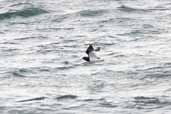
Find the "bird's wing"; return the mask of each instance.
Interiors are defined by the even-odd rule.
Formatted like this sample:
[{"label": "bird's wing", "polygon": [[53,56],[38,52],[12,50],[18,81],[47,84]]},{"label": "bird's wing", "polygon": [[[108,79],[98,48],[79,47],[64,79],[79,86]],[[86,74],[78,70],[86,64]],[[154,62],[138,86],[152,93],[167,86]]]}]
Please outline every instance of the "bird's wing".
[{"label": "bird's wing", "polygon": [[89,54],[89,58],[92,60],[101,59],[95,54],[97,53],[91,52]]},{"label": "bird's wing", "polygon": [[94,49],[92,45],[89,45],[89,46],[86,51],[86,54],[89,55],[89,53],[93,51]]}]

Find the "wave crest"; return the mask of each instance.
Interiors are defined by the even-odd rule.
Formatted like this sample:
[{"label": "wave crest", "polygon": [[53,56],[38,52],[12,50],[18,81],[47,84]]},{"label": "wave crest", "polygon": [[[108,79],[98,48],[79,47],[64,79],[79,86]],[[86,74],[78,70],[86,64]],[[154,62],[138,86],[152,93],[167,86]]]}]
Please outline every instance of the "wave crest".
[{"label": "wave crest", "polygon": [[36,8],[32,7],[33,8],[25,8],[21,10],[14,11],[10,11],[3,13],[0,14],[0,20],[9,19],[15,17],[24,17],[25,18],[38,15],[45,13],[47,13],[49,12],[40,8]]}]

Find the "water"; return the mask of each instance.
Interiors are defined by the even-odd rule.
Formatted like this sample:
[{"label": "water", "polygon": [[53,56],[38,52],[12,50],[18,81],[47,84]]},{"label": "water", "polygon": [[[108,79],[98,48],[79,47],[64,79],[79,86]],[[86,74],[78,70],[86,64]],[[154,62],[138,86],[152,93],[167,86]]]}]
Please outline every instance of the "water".
[{"label": "water", "polygon": [[[171,20],[171,0],[79,0],[75,1],[71,0],[16,0],[1,0],[0,3],[0,91],[0,113],[3,114],[91,114],[171,114],[171,51]],[[101,48],[99,55],[103,61],[92,63],[86,63],[81,58],[85,55],[85,51],[89,43],[94,43],[94,45]]]}]

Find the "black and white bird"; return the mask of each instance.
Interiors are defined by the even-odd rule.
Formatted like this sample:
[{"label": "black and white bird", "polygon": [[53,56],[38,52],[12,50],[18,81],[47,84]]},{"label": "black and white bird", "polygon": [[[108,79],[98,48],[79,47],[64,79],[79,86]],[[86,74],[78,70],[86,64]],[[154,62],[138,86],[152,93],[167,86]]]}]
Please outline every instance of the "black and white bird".
[{"label": "black and white bird", "polygon": [[100,59],[100,58],[96,56],[95,51],[100,51],[100,47],[98,47],[95,49],[94,49],[92,44],[89,44],[89,46],[86,51],[86,53],[88,56],[87,57],[83,57],[82,59],[88,62],[94,61],[98,59]]}]

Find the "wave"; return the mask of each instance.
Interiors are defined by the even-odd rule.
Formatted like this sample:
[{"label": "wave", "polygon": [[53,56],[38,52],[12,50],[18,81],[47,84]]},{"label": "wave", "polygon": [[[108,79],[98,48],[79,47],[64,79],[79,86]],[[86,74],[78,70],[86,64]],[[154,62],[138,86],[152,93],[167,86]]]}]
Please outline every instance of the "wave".
[{"label": "wave", "polygon": [[14,77],[26,77],[32,75],[34,72],[30,69],[20,68],[16,68],[11,71],[6,72],[8,73],[6,74],[11,75]]},{"label": "wave", "polygon": [[75,99],[79,96],[73,95],[63,95],[58,97],[55,99],[60,100],[64,100],[69,99],[67,100],[71,99]]},{"label": "wave", "polygon": [[140,96],[136,96],[138,97],[134,97],[135,101],[135,103],[150,104],[148,103],[152,104],[156,104],[160,103],[159,99],[154,97],[148,97]]},{"label": "wave", "polygon": [[9,11],[4,13],[0,13],[0,20],[11,19],[9,18],[18,17],[22,17],[27,18],[33,16],[39,15],[44,13],[48,13],[49,12],[45,10],[40,8],[23,8],[25,9],[14,11]]},{"label": "wave", "polygon": [[72,18],[73,17],[69,17],[72,15],[68,14],[62,14],[64,15],[59,15],[55,16],[53,20],[51,21],[53,22],[55,22],[59,23],[64,21],[64,20]]},{"label": "wave", "polygon": [[151,97],[137,96],[138,97],[134,97],[134,99],[135,107],[139,109],[152,109],[161,108],[165,106],[169,106],[170,105],[170,101],[167,100],[167,99],[160,97],[162,98]]},{"label": "wave", "polygon": [[46,97],[37,97],[35,98],[28,99],[17,101],[20,102],[26,102],[33,101],[37,101],[46,99]]},{"label": "wave", "polygon": [[86,98],[88,99],[83,99],[84,102],[92,102],[97,101],[95,102],[100,101],[105,101],[107,99],[103,98]]},{"label": "wave", "polygon": [[146,74],[144,78],[159,79],[166,79],[164,78],[169,79],[170,79],[171,71],[170,70],[171,66],[170,65],[166,63],[166,64],[163,65],[150,67],[145,69],[141,70],[140,71]]},{"label": "wave", "polygon": [[77,13],[80,14],[78,15],[85,17],[89,17],[100,16],[104,14],[105,13],[107,13],[107,10],[103,9],[99,9],[101,10],[83,10]]},{"label": "wave", "polygon": [[141,9],[130,7],[125,5],[121,5],[121,6],[117,8],[120,10],[126,12],[133,12],[140,11],[144,12],[148,10],[142,9]]},{"label": "wave", "polygon": [[118,106],[114,104],[114,103],[106,101],[105,101],[101,103],[99,103],[100,108],[101,107],[114,108]]},{"label": "wave", "polygon": [[53,20],[51,21],[59,23],[65,21],[65,20],[69,20],[77,18],[78,16],[83,17],[90,17],[88,18],[93,17],[101,16],[108,12],[108,9],[104,9],[94,10],[86,9],[88,10],[82,10],[74,12],[72,12],[64,14],[59,15],[55,15]]}]

